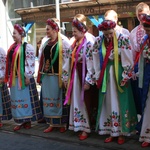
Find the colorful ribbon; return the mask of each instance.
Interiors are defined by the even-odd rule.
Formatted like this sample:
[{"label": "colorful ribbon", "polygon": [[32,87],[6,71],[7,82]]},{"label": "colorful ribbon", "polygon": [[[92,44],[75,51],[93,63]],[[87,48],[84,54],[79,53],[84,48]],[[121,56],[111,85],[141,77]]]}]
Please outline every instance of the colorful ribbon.
[{"label": "colorful ribbon", "polygon": [[[62,86],[62,82],[61,78],[62,72],[62,56],[63,58],[62,53],[62,48],[63,50],[62,43],[62,39],[60,34],[58,31],[58,42],[56,47],[56,51],[49,67],[49,69],[51,69],[55,62],[58,57],[59,57],[59,85],[60,89]],[[42,53],[40,60],[39,70],[38,73],[37,82],[40,83],[44,76],[44,75],[43,73],[42,78],[40,73],[42,66],[43,68],[43,64],[44,58]],[[43,54],[43,51],[48,42],[47,40],[44,44],[42,51]]]},{"label": "colorful ribbon", "polygon": [[142,53],[147,41],[148,37],[148,36],[147,34],[144,38],[144,40],[142,44],[141,43],[142,46],[140,50],[139,54],[135,61],[135,65],[137,61],[138,63],[138,61],[140,57],[139,71],[139,86],[138,84],[139,88],[143,88],[143,82],[144,68],[144,59]]},{"label": "colorful ribbon", "polygon": [[67,104],[70,98],[72,89],[73,88],[73,84],[74,78],[76,67],[78,60],[78,55],[85,41],[85,36],[84,38],[80,40],[78,45],[76,46],[75,47],[72,53],[72,57],[71,68],[71,79],[70,77],[69,81],[66,94],[66,98],[64,104],[65,106]]},{"label": "colorful ribbon", "polygon": [[[103,61],[101,70],[99,79],[97,83],[97,87],[100,88],[102,84],[104,78],[104,74],[105,70],[108,60],[108,59],[110,55],[110,53],[112,49],[112,41],[110,44],[107,50],[107,52],[104,44],[104,40],[103,39],[102,46],[102,51],[103,55],[102,55],[104,59],[104,61]],[[104,52],[105,50],[105,54]]]},{"label": "colorful ribbon", "polygon": [[113,37],[114,47],[114,63],[115,69],[115,73],[117,84],[118,89],[122,94],[123,91],[121,87],[120,88],[118,81],[119,83],[118,70],[119,72],[118,67],[119,60],[118,51],[118,42],[115,32],[114,34],[114,39]]},{"label": "colorful ribbon", "polygon": [[[106,66],[108,62],[109,57],[112,47],[112,43],[109,44],[111,44],[108,48],[106,53],[106,49],[104,43],[104,39],[102,39],[102,42],[100,48],[100,59],[104,58],[105,57],[104,61],[102,62],[102,60],[99,61],[102,63],[101,68],[101,71],[99,79],[97,83],[97,87],[100,88],[102,84],[102,92],[105,92],[106,90]],[[117,38],[115,32],[114,35],[113,41],[114,49],[114,61],[115,71],[115,75],[117,83],[118,90],[121,92],[123,92],[123,91],[119,85],[118,82],[119,78],[118,80],[118,65],[119,61],[118,50],[118,43]]]},{"label": "colorful ribbon", "polygon": [[10,70],[10,74],[9,87],[15,86],[16,82],[15,84],[16,72],[18,76],[18,79],[19,89],[24,89],[25,87],[24,67],[25,67],[24,64],[24,60],[25,62],[24,57],[25,59],[24,53],[23,44],[18,44],[16,48],[15,47],[14,52],[12,56],[12,62],[10,62],[12,64],[9,64],[9,55],[10,50],[12,50],[14,44],[13,44],[8,51],[7,59],[6,70],[7,70],[5,76],[5,82],[8,82],[8,71],[9,65],[11,66]]}]

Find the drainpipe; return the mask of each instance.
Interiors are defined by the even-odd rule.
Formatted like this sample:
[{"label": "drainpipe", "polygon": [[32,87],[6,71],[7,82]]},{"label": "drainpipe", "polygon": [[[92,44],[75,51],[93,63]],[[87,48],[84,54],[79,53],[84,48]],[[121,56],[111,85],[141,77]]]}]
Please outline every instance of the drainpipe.
[{"label": "drainpipe", "polygon": [[[56,8],[56,18],[60,21],[60,13],[59,0],[55,0]],[[60,28],[60,23],[59,21],[58,24]]]}]

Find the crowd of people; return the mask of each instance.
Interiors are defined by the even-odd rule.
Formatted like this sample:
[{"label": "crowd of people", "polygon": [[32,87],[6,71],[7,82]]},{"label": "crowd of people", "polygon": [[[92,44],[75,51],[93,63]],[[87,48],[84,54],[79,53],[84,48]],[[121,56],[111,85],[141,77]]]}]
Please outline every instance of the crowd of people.
[{"label": "crowd of people", "polygon": [[72,21],[72,32],[73,36],[70,40],[64,35],[60,33],[60,27],[56,18],[49,18],[46,22],[46,36],[42,39],[38,54],[39,54],[39,65],[37,83],[41,85],[40,100],[38,94],[34,77],[35,68],[35,51],[32,45],[24,42],[25,32],[21,25],[15,23],[13,34],[14,43],[10,47],[7,52],[0,47],[0,51],[0,127],[3,126],[2,120],[9,120],[13,118],[16,123],[14,131],[20,130],[21,128],[30,129],[32,121],[45,122],[49,126],[42,132],[47,133],[51,132],[56,128],[62,133],[68,129],[78,133],[79,140],[84,140],[88,138],[90,133],[94,130],[100,135],[109,135],[103,142],[110,143],[117,137],[117,143],[121,145],[125,143],[125,136],[130,136],[138,133],[142,148],[150,146],[150,119],[149,115],[150,97],[150,76],[149,72],[150,62],[150,11],[149,6],[145,3],[141,2],[136,7],[136,16],[139,21],[139,25],[130,32],[126,29],[117,25],[118,17],[117,13],[113,10],[108,10],[104,15],[104,21],[98,25],[98,30],[102,31],[102,35],[95,37],[89,32],[86,22],[86,17],[82,14],[77,14]]}]

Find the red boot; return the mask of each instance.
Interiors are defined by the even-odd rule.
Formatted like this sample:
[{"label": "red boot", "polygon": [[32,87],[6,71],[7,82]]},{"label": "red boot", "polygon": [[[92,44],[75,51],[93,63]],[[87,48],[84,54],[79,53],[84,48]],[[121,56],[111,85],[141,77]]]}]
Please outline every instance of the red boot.
[{"label": "red boot", "polygon": [[146,142],[143,142],[141,145],[141,147],[144,147],[142,148],[150,146],[150,143]]},{"label": "red boot", "polygon": [[42,132],[47,133],[48,133],[53,131],[53,127],[49,127]]},{"label": "red boot", "polygon": [[26,129],[30,129],[31,127],[31,122],[27,122],[25,123],[24,123],[23,127]]},{"label": "red boot", "polygon": [[104,142],[107,143],[109,143],[113,141],[113,137],[109,136],[111,137],[106,138]]}]

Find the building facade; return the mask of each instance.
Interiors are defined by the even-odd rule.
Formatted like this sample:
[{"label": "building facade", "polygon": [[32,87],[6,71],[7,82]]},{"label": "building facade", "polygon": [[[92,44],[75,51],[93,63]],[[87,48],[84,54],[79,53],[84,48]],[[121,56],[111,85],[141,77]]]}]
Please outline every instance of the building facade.
[{"label": "building facade", "polygon": [[[1,46],[7,49],[13,41],[12,36],[13,25],[16,23],[25,24],[23,25],[29,29],[27,29],[28,35],[26,40],[31,43],[36,47],[37,42],[45,35],[45,23],[48,18],[56,17],[56,0],[0,0],[0,11],[5,13],[0,19],[0,21],[4,23],[0,25],[0,42]],[[142,1],[136,0],[82,0],[59,0],[60,16],[61,26],[63,31],[67,36],[71,36],[71,21],[75,15],[81,13],[87,16],[87,20],[90,32],[95,35],[99,35],[96,27],[99,22],[102,21],[103,16],[106,11],[110,9],[114,9],[118,14],[119,18],[119,22],[123,27],[128,28],[130,32],[138,23],[138,22],[135,16],[135,6]],[[142,0],[150,6],[150,1]]]}]

